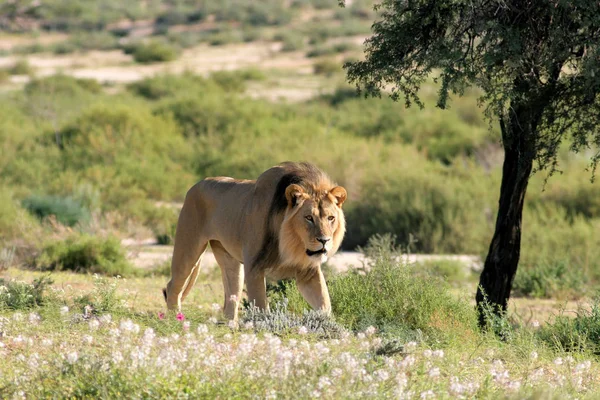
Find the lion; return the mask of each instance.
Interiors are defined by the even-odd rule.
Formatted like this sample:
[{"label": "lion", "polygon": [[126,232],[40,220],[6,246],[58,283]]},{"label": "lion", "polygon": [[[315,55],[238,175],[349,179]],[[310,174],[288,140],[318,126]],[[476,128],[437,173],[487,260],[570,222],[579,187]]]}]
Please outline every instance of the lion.
[{"label": "lion", "polygon": [[221,270],[224,289],[224,316],[237,322],[239,305],[245,281],[249,303],[261,309],[267,309],[266,277],[277,280],[295,277],[299,291],[312,308],[330,313],[331,307],[329,294],[320,265],[337,251],[345,234],[346,225],[342,206],[348,195],[343,187],[335,185],[325,173],[310,163],[284,162],[265,171],[255,180],[239,180],[228,177],[207,178],[197,183],[188,191],[178,220],[171,269],[171,278],[163,292],[169,310],[181,310],[181,304],[194,285],[198,275],[201,257],[209,245]]}]

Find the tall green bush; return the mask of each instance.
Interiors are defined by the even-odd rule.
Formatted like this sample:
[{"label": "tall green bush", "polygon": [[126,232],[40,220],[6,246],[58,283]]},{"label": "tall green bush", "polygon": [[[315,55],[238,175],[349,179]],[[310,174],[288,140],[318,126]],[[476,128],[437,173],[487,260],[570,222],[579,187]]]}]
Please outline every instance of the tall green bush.
[{"label": "tall green bush", "polygon": [[127,260],[125,252],[118,239],[113,237],[105,238],[87,235],[73,235],[63,240],[54,240],[45,244],[41,252],[32,262],[35,267],[42,270],[70,270],[85,273],[98,273],[113,276],[119,275],[124,276],[129,276],[133,274],[133,268]]}]

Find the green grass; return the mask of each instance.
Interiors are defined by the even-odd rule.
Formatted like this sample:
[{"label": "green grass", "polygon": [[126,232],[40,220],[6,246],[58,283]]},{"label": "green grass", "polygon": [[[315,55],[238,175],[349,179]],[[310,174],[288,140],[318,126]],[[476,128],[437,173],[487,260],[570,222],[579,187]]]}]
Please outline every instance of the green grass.
[{"label": "green grass", "polygon": [[[488,334],[466,331],[461,324],[444,332],[454,340],[440,341],[429,335],[418,335],[415,340],[371,327],[356,331],[343,331],[332,339],[298,325],[281,328],[272,324],[260,324],[261,319],[242,312],[246,319],[237,329],[220,323],[220,310],[213,310],[213,299],[202,297],[208,287],[220,285],[220,277],[203,275],[184,305],[183,313],[178,319],[174,313],[163,315],[164,303],[159,290],[166,278],[108,279],[55,271],[55,284],[48,289],[49,300],[18,309],[0,308],[1,347],[0,385],[3,398],[21,393],[29,397],[142,397],[150,394],[154,397],[241,397],[258,393],[291,399],[319,396],[331,398],[386,398],[408,393],[421,397],[455,398],[462,395],[471,398],[593,398],[600,388],[596,379],[600,365],[589,348],[569,347],[567,352],[548,341],[542,331],[560,331],[555,324],[537,329],[522,325],[511,327],[512,333],[503,342]],[[344,297],[348,307],[371,307],[366,289]],[[303,315],[279,310],[278,317],[265,317],[270,321],[303,321]],[[425,310],[431,307],[429,297],[408,292],[404,295]],[[441,307],[437,313],[447,321],[457,321],[453,308]],[[576,332],[592,337],[594,321],[588,320]],[[440,291],[438,283],[422,281],[417,285],[428,292]],[[440,328],[438,318],[422,325],[429,332]],[[403,281],[403,277],[389,275],[387,282]],[[354,313],[361,316],[361,308],[355,308]],[[33,271],[27,275],[42,276]],[[335,315],[338,325],[343,320]],[[20,274],[12,268],[10,274]],[[455,303],[463,300],[450,298]]]}]

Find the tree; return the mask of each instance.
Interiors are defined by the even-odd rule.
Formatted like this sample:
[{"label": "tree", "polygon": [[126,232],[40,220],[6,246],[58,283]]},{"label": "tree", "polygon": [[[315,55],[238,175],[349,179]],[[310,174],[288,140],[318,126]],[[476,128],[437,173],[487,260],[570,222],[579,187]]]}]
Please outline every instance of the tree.
[{"label": "tree", "polygon": [[380,18],[372,25],[373,35],[365,41],[365,60],[345,64],[349,81],[366,95],[377,96],[387,92],[395,101],[402,97],[408,107],[414,102],[422,107],[418,92],[421,84],[432,76],[440,83],[437,106],[444,109],[448,106],[450,93],[461,95],[467,86],[476,86],[482,89],[481,104],[485,105],[486,116],[499,122],[505,156],[495,230],[481,276],[476,297],[481,325],[486,324],[484,309],[489,304],[498,315],[505,312],[519,261],[523,205],[530,175],[535,171],[545,169],[550,175],[557,170],[557,148],[569,136],[571,151],[592,150],[591,166],[594,170],[600,158],[598,149],[600,144],[600,2],[588,0],[383,0],[376,8]]}]

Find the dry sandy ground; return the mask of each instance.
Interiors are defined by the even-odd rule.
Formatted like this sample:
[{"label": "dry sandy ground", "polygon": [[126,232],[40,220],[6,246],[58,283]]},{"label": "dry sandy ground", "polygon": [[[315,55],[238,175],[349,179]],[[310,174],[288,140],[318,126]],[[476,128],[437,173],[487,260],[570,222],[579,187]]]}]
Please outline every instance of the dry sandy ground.
[{"label": "dry sandy ground", "polygon": [[[22,59],[26,60],[39,77],[62,73],[76,77],[94,79],[100,82],[110,84],[124,84],[163,73],[178,73],[190,71],[204,76],[216,71],[256,68],[267,71],[279,71],[275,74],[269,73],[268,85],[255,85],[250,88],[249,95],[273,100],[284,99],[292,101],[301,101],[309,99],[326,91],[333,89],[331,80],[323,80],[313,75],[313,64],[316,60],[305,57],[305,51],[281,52],[281,42],[256,42],[213,46],[202,44],[190,49],[186,49],[178,59],[172,62],[149,64],[136,64],[131,57],[119,50],[109,51],[93,51],[63,55],[45,53],[22,56],[15,55],[0,57],[0,68],[7,68]],[[27,82],[30,78],[24,74],[10,77],[11,86],[16,87]],[[0,37],[0,48],[10,42]],[[365,37],[353,37],[352,42],[362,42]],[[340,54],[335,57],[340,63],[345,56]]]}]

